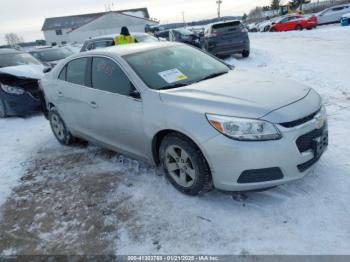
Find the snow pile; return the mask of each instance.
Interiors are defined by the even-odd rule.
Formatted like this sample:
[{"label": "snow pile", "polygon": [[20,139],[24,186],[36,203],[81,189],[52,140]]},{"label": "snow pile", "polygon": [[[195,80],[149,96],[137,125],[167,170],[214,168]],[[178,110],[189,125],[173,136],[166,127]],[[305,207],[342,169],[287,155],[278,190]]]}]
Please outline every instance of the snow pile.
[{"label": "snow pile", "polygon": [[23,174],[23,172],[27,166],[27,162],[34,156],[36,155],[38,150],[50,140],[52,140],[52,135],[48,123],[44,120],[42,116],[37,116],[26,119],[16,118],[0,119],[0,178],[0,206],[4,203],[12,188],[19,182],[18,180]]}]

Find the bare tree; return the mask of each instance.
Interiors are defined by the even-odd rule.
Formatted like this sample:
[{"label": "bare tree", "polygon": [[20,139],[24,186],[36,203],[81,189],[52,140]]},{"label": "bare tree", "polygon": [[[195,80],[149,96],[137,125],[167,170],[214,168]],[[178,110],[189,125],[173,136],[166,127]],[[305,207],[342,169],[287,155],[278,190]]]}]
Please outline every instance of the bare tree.
[{"label": "bare tree", "polygon": [[272,10],[276,10],[279,9],[280,3],[282,1],[278,0],[272,0],[271,3],[271,8]]},{"label": "bare tree", "polygon": [[23,42],[23,37],[16,35],[18,34],[12,33],[8,33],[6,34],[5,35],[5,39],[8,45],[12,46],[17,44]]},{"label": "bare tree", "polygon": [[263,8],[261,7],[257,7],[255,8],[249,12],[248,17],[250,19],[259,19],[264,17],[263,12]]}]

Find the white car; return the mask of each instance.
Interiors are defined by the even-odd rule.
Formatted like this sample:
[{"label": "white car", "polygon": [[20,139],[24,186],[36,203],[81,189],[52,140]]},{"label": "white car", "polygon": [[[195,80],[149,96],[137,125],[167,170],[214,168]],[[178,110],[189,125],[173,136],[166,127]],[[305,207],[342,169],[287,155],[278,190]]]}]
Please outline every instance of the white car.
[{"label": "white car", "polygon": [[47,105],[50,111],[49,118],[53,132],[60,143],[69,144],[73,142],[75,137],[94,142],[108,148],[157,165],[164,167],[166,176],[177,189],[189,195],[194,195],[209,190],[213,187],[227,191],[237,191],[252,190],[271,187],[302,178],[310,172],[327,147],[328,139],[327,116],[320,97],[313,89],[295,82],[262,75],[250,70],[234,68],[198,49],[185,44],[173,42],[154,42],[105,48],[79,54],[64,60],[42,79]]},{"label": "white car", "polygon": [[342,16],[345,14],[350,12],[350,3],[348,4],[346,4],[334,6],[330,8],[328,8],[316,14],[315,14],[318,20],[318,24],[320,25],[325,24],[336,23],[340,22]]}]

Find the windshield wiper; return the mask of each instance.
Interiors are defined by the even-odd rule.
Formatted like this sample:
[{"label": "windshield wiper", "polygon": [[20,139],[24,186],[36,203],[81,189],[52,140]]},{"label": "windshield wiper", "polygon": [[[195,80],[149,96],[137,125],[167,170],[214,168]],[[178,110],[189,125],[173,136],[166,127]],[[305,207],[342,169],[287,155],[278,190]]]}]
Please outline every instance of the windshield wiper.
[{"label": "windshield wiper", "polygon": [[176,83],[178,84],[168,85],[164,86],[159,88],[158,90],[165,90],[177,88],[186,86],[189,84],[187,83]]},{"label": "windshield wiper", "polygon": [[214,73],[209,75],[205,77],[200,79],[201,80],[196,81],[196,83],[199,82],[210,79],[220,76],[229,72],[225,71],[224,72]]}]

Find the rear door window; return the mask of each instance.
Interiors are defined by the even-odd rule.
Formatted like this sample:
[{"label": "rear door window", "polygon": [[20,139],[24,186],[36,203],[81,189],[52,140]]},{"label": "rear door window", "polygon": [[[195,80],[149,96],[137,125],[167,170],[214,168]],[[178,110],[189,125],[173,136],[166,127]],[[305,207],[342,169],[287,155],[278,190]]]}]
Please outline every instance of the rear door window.
[{"label": "rear door window", "polygon": [[88,60],[88,58],[78,58],[80,59],[76,59],[68,63],[66,73],[66,79],[68,82],[80,85],[85,85],[86,71]]},{"label": "rear door window", "polygon": [[333,8],[332,11],[335,12],[340,11],[344,9],[344,7],[335,7],[337,8]]},{"label": "rear door window", "polygon": [[131,83],[128,78],[119,66],[113,61],[107,58],[94,57],[92,63],[92,87],[99,90],[105,91],[122,95],[129,96],[133,88]]}]

